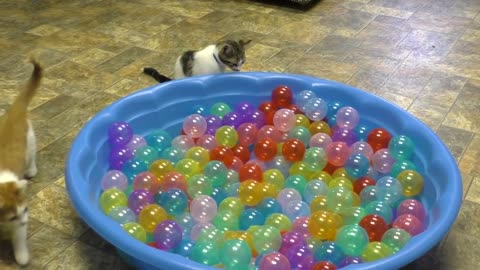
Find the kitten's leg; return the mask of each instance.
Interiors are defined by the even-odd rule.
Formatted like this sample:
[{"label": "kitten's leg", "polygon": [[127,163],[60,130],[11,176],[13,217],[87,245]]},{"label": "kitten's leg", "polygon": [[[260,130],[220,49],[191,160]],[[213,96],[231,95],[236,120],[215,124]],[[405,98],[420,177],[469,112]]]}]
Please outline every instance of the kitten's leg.
[{"label": "kitten's leg", "polygon": [[33,127],[30,121],[28,121],[27,141],[26,154],[26,170],[25,175],[27,178],[31,178],[35,176],[37,173],[37,168],[35,158],[36,160],[36,140],[34,132]]},{"label": "kitten's leg", "polygon": [[20,219],[20,220],[15,222],[13,235],[12,239],[12,243],[15,257],[16,261],[19,265],[24,265],[28,264],[30,260],[30,256],[27,243],[27,238],[28,216],[28,212],[25,210]]}]

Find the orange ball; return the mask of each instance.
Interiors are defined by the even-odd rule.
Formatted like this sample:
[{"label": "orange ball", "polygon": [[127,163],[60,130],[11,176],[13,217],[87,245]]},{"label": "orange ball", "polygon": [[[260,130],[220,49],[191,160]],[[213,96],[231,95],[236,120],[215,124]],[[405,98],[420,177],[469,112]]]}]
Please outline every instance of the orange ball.
[{"label": "orange ball", "polygon": [[283,155],[285,159],[291,162],[296,162],[302,160],[306,149],[305,150],[305,145],[300,140],[296,139],[289,139],[283,143],[282,152]]},{"label": "orange ball", "polygon": [[215,160],[223,162],[228,168],[233,162],[234,154],[232,150],[227,147],[223,146],[218,146],[216,147],[210,151],[210,160]]},{"label": "orange ball", "polygon": [[254,153],[257,158],[258,159],[262,161],[269,161],[273,159],[277,154],[277,145],[272,139],[268,138],[264,138],[259,140],[258,141],[254,147]]},{"label": "orange ball", "polygon": [[236,146],[232,148],[232,149],[234,156],[238,157],[243,163],[247,163],[250,159],[250,153],[249,148],[243,145],[236,145]]},{"label": "orange ball", "polygon": [[263,177],[263,173],[261,168],[259,165],[252,163],[247,163],[249,164],[244,164],[240,169],[238,173],[239,179],[242,182],[248,180],[254,180],[260,182],[261,182]]}]

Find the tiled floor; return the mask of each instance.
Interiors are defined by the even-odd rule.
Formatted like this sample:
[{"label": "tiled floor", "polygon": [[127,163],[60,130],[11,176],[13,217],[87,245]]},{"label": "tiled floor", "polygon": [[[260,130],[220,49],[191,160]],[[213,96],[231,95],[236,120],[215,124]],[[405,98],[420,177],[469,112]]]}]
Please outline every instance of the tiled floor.
[{"label": "tiled floor", "polygon": [[[0,109],[7,107],[17,94],[17,87],[28,78],[31,67],[24,61],[32,54],[47,68],[42,86],[31,107],[38,138],[38,155],[39,173],[30,186],[31,202],[30,244],[33,258],[29,269],[121,269],[125,267],[109,245],[102,241],[77,217],[69,202],[63,179],[65,158],[71,142],[84,123],[100,109],[127,94],[153,84],[152,80],[138,72],[142,66],[156,66],[163,74],[170,74],[176,56],[185,49],[199,48],[225,37],[251,38],[255,41],[249,50],[245,70],[303,73],[348,83],[395,102],[428,124],[443,139],[457,159],[463,175],[465,199],[461,212],[453,229],[439,247],[417,264],[424,262],[416,269],[478,269],[480,258],[480,103],[480,0],[323,0],[307,11],[246,0],[182,0],[162,1],[140,0],[131,1],[101,0],[64,1],[56,0],[0,0]],[[16,269],[8,243],[2,242],[0,248],[0,269]]]}]

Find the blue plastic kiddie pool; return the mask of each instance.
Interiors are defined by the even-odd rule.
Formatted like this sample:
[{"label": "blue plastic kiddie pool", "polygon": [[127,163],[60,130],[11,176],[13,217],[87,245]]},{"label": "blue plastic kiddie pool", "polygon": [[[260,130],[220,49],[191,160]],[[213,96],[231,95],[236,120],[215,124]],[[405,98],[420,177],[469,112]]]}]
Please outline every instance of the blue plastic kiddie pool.
[{"label": "blue plastic kiddie pool", "polygon": [[107,139],[107,129],[115,121],[126,121],[132,126],[136,134],[145,135],[155,129],[162,128],[173,134],[179,134],[182,120],[192,112],[192,108],[199,104],[210,106],[220,101],[234,105],[240,102],[250,102],[256,105],[269,98],[273,89],[279,85],[287,85],[296,93],[309,88],[326,101],[340,101],[344,104],[356,108],[360,114],[361,122],[388,129],[393,135],[400,134],[407,135],[414,141],[416,148],[413,161],[424,177],[424,190],[420,198],[428,210],[428,228],[422,233],[412,238],[402,250],[391,256],[374,262],[348,266],[343,269],[397,269],[417,259],[437,244],[446,234],[454,222],[461,206],[462,196],[462,181],[456,162],[443,142],[424,124],[402,109],[374,95],[346,85],[311,77],[298,75],[269,73],[227,73],[216,75],[189,78],[156,85],[139,91],[115,102],[94,116],[85,126],[74,141],[70,151],[66,167],[66,186],[73,205],[81,218],[102,237],[116,247],[128,263],[140,269],[215,269],[208,266],[197,263],[179,255],[158,250],[134,239],[124,232],[121,227],[102,212],[99,205],[99,197],[101,190],[101,178],[108,169],[108,159],[109,147]]}]

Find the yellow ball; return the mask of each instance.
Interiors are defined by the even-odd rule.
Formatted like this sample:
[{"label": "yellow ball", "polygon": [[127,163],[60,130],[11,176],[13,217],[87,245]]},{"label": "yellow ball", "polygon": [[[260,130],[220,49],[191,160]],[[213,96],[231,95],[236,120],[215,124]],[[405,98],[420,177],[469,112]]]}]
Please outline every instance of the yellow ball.
[{"label": "yellow ball", "polygon": [[277,188],[279,189],[283,189],[285,182],[285,178],[283,174],[280,170],[276,169],[269,169],[265,171],[264,170],[262,178],[263,182],[263,183],[267,183],[272,184]]},{"label": "yellow ball", "polygon": [[312,136],[315,134],[320,133],[324,133],[330,135],[331,135],[331,130],[328,124],[324,121],[316,121],[312,123],[311,123],[309,127],[309,131],[310,131]]},{"label": "yellow ball", "polygon": [[408,197],[411,197],[416,195],[422,192],[423,188],[423,177],[417,172],[413,170],[403,170],[397,177],[403,188],[403,194]]},{"label": "yellow ball", "polygon": [[244,210],[245,207],[244,206],[240,199],[236,197],[227,197],[222,201],[218,207],[218,211],[228,210],[232,212],[237,216],[241,216],[240,215]]},{"label": "yellow ball", "polygon": [[150,165],[149,171],[160,179],[162,179],[162,178],[166,173],[171,172],[174,170],[174,166],[173,165],[170,161],[164,159],[160,159],[155,161]]},{"label": "yellow ball", "polygon": [[254,206],[258,204],[262,201],[264,197],[261,183],[251,179],[245,181],[240,183],[240,185],[238,189],[238,196],[241,202],[245,205],[250,206]]},{"label": "yellow ball", "polygon": [[345,187],[352,191],[353,191],[353,185],[351,181],[351,180],[346,177],[341,176],[335,178],[331,181],[329,182],[328,186],[329,188],[340,187]]},{"label": "yellow ball", "polygon": [[317,195],[310,203],[310,209],[312,213],[321,210],[328,211],[327,204],[327,199],[325,195]]},{"label": "yellow ball", "polygon": [[292,228],[292,223],[289,218],[285,215],[280,213],[273,213],[275,214],[271,214],[267,219],[266,218],[265,225],[270,225],[277,228],[280,232],[288,231]]},{"label": "yellow ball", "polygon": [[208,150],[204,148],[199,146],[197,146],[190,148],[186,153],[185,158],[188,158],[194,160],[198,162],[201,169],[203,169],[210,160],[210,155]]},{"label": "yellow ball", "polygon": [[153,233],[157,225],[162,222],[166,220],[167,220],[168,216],[166,211],[160,206],[156,204],[151,204],[146,206],[141,210],[141,211],[138,216],[138,222],[145,230],[146,231],[150,233]]},{"label": "yellow ball", "polygon": [[343,224],[343,221],[340,215],[327,211],[320,210],[313,213],[310,217],[308,225],[308,229],[314,238],[322,240],[328,240],[332,241],[335,239],[337,231]]},{"label": "yellow ball", "polygon": [[139,224],[134,222],[129,222],[131,223],[126,223],[121,225],[124,230],[130,235],[136,239],[144,243],[146,242],[147,238],[145,229]]},{"label": "yellow ball", "polygon": [[351,181],[355,180],[350,176],[348,175],[345,168],[343,167],[337,169],[333,172],[332,177],[332,178],[343,177],[345,177],[351,180]]},{"label": "yellow ball", "polygon": [[234,147],[238,141],[238,134],[234,127],[228,126],[223,126],[219,128],[218,128],[215,134],[215,138],[218,144],[230,148]]},{"label": "yellow ball", "polygon": [[189,158],[185,158],[177,162],[174,168],[178,172],[182,174],[188,179],[193,176],[198,174],[202,171],[200,167],[199,162]]},{"label": "yellow ball", "polygon": [[391,248],[387,245],[381,242],[370,242],[364,250],[362,256],[361,255],[362,258],[365,262],[369,262],[377,260],[384,258],[393,254],[393,252]]},{"label": "yellow ball", "polygon": [[328,185],[333,178],[332,177],[328,172],[322,171],[317,171],[312,174],[312,178],[306,180],[320,180],[324,182]]},{"label": "yellow ball", "polygon": [[113,210],[115,207],[122,206],[127,206],[128,201],[127,197],[123,191],[119,189],[114,187],[107,190],[102,193],[100,197],[100,205],[104,213],[108,215],[112,209]]},{"label": "yellow ball", "polygon": [[294,163],[293,163],[289,171],[290,175],[295,175],[297,174],[302,176],[306,178],[307,179],[311,179],[314,172],[316,171],[312,171],[307,163],[303,161],[299,161]]},{"label": "yellow ball", "polygon": [[296,126],[301,126],[307,128],[309,128],[310,124],[310,122],[308,118],[305,115],[301,114],[295,114],[296,120]]}]

